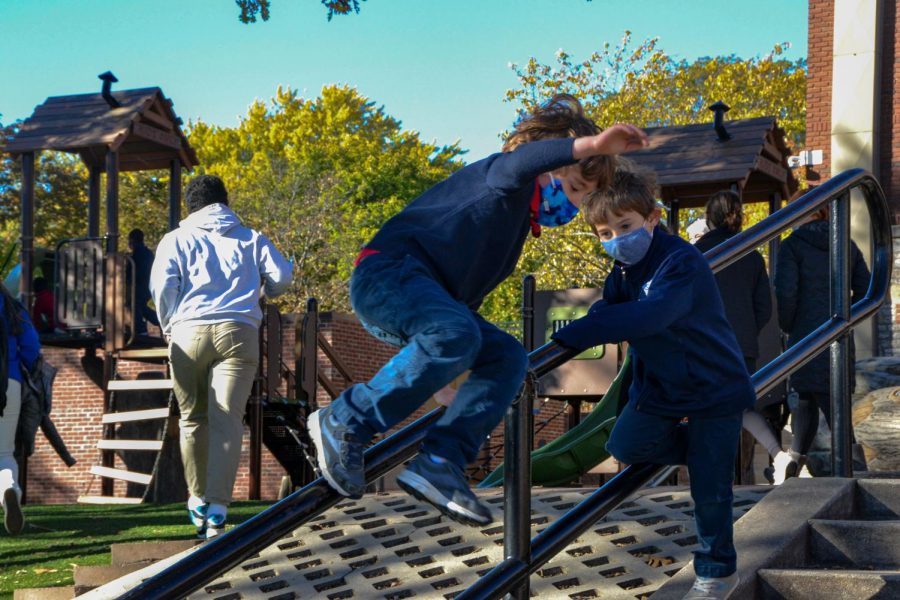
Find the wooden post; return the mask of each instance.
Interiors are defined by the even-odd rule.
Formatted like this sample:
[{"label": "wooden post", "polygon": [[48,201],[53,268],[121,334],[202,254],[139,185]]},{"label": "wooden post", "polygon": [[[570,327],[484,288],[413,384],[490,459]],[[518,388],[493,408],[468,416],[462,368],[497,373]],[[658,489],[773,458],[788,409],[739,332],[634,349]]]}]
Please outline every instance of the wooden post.
[{"label": "wooden post", "polygon": [[679,200],[676,198],[672,198],[670,203],[669,216],[669,226],[672,234],[677,236],[679,231]]},{"label": "wooden post", "polygon": [[168,230],[171,231],[177,228],[181,219],[181,164],[180,159],[175,158],[170,161],[169,196]]},{"label": "wooden post", "polygon": [[20,194],[21,206],[21,252],[22,266],[20,278],[20,291],[24,305],[30,310],[33,302],[32,286],[34,262],[34,198],[35,176],[35,156],[33,152],[26,152],[21,155],[22,165],[22,185]]},{"label": "wooden post", "polygon": [[119,232],[118,225],[118,183],[119,161],[118,153],[112,150],[108,150],[106,156],[106,206],[107,230],[106,253],[112,253],[117,252]]},{"label": "wooden post", "polygon": [[[780,236],[777,236],[769,241],[769,261],[768,268],[770,279],[774,281],[778,253],[780,246]],[[782,197],[779,192],[775,192],[770,195],[769,204],[769,216],[781,209]]]},{"label": "wooden post", "polygon": [[88,203],[88,224],[87,237],[99,237],[100,233],[100,183],[102,170],[98,167],[90,167],[89,178]]}]

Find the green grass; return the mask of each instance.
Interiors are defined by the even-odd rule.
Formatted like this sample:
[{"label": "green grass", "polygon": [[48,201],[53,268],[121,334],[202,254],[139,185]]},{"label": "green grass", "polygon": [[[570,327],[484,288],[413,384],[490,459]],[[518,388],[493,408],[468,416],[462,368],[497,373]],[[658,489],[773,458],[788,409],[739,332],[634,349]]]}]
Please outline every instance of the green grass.
[{"label": "green grass", "polygon": [[[26,528],[22,534],[11,538],[0,525],[0,599],[12,598],[14,589],[73,585],[73,565],[93,565],[110,564],[110,545],[116,543],[147,541],[163,541],[194,538],[195,528],[189,524],[184,504],[120,506],[72,505],[25,506]],[[271,502],[235,502],[229,508],[228,520],[230,524],[240,523],[269,506]]]}]

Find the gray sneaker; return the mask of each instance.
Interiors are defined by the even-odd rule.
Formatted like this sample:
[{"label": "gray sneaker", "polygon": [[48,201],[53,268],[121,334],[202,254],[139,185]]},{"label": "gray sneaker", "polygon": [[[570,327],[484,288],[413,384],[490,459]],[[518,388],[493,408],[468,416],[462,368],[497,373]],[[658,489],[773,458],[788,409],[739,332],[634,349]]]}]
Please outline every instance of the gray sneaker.
[{"label": "gray sneaker", "polygon": [[319,470],[330,486],[341,494],[354,499],[361,499],[366,487],[363,459],[364,445],[347,427],[336,420],[331,412],[330,406],[313,412],[309,417],[308,422],[309,434],[316,448],[316,459]]},{"label": "gray sneaker", "polygon": [[10,535],[16,535],[22,532],[24,528],[24,517],[21,509],[20,500],[20,492],[15,488],[8,488],[3,492],[2,501],[2,505],[4,512],[4,524],[6,529]]},{"label": "gray sneaker", "polygon": [[726,577],[717,578],[697,576],[693,586],[689,592],[684,596],[684,600],[724,600],[728,598],[738,585],[739,581],[738,573],[734,573]]},{"label": "gray sneaker", "polygon": [[490,510],[481,503],[471,490],[461,470],[455,465],[449,462],[435,462],[430,455],[422,453],[399,475],[397,481],[399,486],[415,497],[433,505],[442,513],[454,520],[468,525],[481,526],[490,524],[493,520]]}]

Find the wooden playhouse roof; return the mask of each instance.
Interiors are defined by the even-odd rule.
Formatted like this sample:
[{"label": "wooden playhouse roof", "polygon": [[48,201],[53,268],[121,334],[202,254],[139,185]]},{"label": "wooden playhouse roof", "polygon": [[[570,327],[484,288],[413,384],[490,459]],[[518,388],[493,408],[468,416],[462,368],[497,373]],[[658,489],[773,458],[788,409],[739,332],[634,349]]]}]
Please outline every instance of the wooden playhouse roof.
[{"label": "wooden playhouse roof", "polygon": [[99,93],[51,97],[37,107],[32,115],[23,122],[18,132],[7,145],[5,150],[15,154],[44,150],[54,150],[77,153],[89,167],[103,167],[107,149],[118,151],[121,171],[157,169],[168,168],[172,159],[178,159],[185,168],[191,169],[200,162],[180,127],[181,121],[173,111],[172,101],[166,98],[159,87],[115,91],[111,94],[121,106],[112,108]]},{"label": "wooden playhouse roof", "polygon": [[664,200],[677,199],[682,207],[702,206],[712,193],[735,184],[742,190],[743,202],[767,201],[773,192],[779,192],[785,200],[797,190],[797,182],[787,164],[790,151],[784,140],[784,132],[773,117],[756,118],[725,121],[725,127],[731,139],[720,141],[711,123],[667,127],[647,128],[650,146],[628,156],[635,162],[656,172]]}]

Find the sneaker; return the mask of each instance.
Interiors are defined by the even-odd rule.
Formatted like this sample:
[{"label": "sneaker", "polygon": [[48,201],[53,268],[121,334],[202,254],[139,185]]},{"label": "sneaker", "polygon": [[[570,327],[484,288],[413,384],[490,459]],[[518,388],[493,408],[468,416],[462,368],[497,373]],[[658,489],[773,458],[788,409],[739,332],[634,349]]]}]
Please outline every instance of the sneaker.
[{"label": "sneaker", "polygon": [[209,505],[202,499],[192,495],[188,498],[187,508],[190,521],[197,529],[197,536],[200,538],[205,538],[207,525],[206,524]]},{"label": "sneaker", "polygon": [[437,460],[430,455],[422,453],[398,477],[397,482],[400,487],[418,499],[432,504],[443,514],[456,521],[469,525],[482,526],[490,524],[493,520],[491,513],[477,498],[470,489],[462,471],[454,464],[443,459]]},{"label": "sneaker", "polygon": [[805,457],[792,451],[780,451],[775,455],[771,469],[772,485],[782,485],[786,479],[797,476],[801,468],[805,462]]},{"label": "sneaker", "polygon": [[309,417],[308,422],[309,434],[316,448],[316,459],[319,470],[330,486],[344,496],[354,499],[361,499],[366,487],[363,459],[364,445],[347,427],[336,420],[331,413],[330,406],[313,412]]},{"label": "sneaker", "polygon": [[10,535],[16,535],[22,532],[25,523],[20,503],[20,498],[21,492],[14,487],[6,489],[3,493],[2,500],[2,505],[4,512],[4,524],[7,531]]},{"label": "sneaker", "polygon": [[210,512],[206,521],[206,540],[215,537],[225,530],[226,514],[218,512]]},{"label": "sneaker", "polygon": [[697,576],[691,589],[683,598],[683,600],[723,600],[729,597],[739,584],[739,577],[736,572],[731,575],[717,578]]}]

